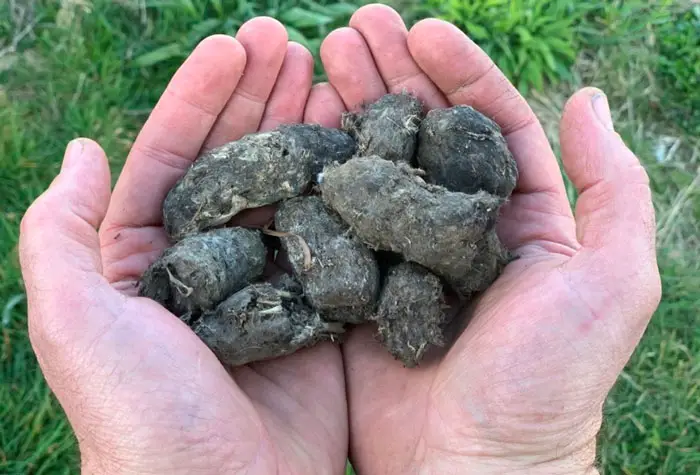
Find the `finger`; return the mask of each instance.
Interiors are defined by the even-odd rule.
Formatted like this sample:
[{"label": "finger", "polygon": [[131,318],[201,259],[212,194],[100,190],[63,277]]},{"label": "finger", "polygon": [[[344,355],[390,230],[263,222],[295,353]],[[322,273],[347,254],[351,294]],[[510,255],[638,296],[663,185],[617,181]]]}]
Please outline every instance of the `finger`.
[{"label": "finger", "polygon": [[320,83],[313,86],[307,102],[304,119],[304,123],[315,124],[330,128],[339,128],[342,114],[346,110],[342,99],[334,87],[328,83]]},{"label": "finger", "polygon": [[310,52],[302,45],[291,41],[287,48],[286,56],[275,85],[267,104],[260,126],[261,131],[271,130],[282,124],[298,123],[303,120],[304,111],[308,96],[310,92],[313,80],[313,58]]},{"label": "finger", "polygon": [[216,35],[202,41],[176,73],[137,138],[116,185],[109,210],[103,224],[103,239],[109,241],[125,227],[138,227],[158,225],[162,222],[162,203],[168,191],[181,176],[198,154],[206,137],[220,112],[233,92],[245,66],[246,58],[244,49],[235,39],[222,35]]},{"label": "finger", "polygon": [[348,110],[358,111],[364,103],[370,102],[378,99],[387,92],[386,87],[375,64],[368,46],[359,32],[351,28],[342,28],[331,32],[321,45],[320,55],[326,72],[330,82],[338,92]]},{"label": "finger", "polygon": [[259,17],[247,22],[239,29],[236,38],[245,49],[247,58],[244,74],[239,83],[211,131],[204,148],[209,149],[240,138],[244,135],[258,131],[268,100],[278,77],[287,51],[287,34],[283,25],[273,18]]},{"label": "finger", "polygon": [[162,227],[149,226],[151,227],[130,227],[118,228],[115,233],[111,233],[111,237],[106,237],[108,233],[101,230],[101,248],[103,263],[103,275],[113,286],[127,295],[133,296],[137,295],[137,287],[138,281],[147,268],[161,256],[164,250],[172,244]]},{"label": "finger", "polygon": [[364,6],[356,11],[349,22],[350,26],[359,32],[367,43],[384,83],[389,92],[396,93],[407,91],[414,94],[421,99],[428,109],[448,107],[448,102],[442,93],[417,65],[410,54],[407,43],[408,31],[401,17],[395,10],[388,6],[379,4]]},{"label": "finger", "polygon": [[575,94],[565,106],[560,129],[560,136],[564,168],[579,193],[575,213],[578,239],[583,247],[562,270],[587,311],[582,318],[576,318],[577,312],[572,312],[568,321],[576,325],[577,333],[601,348],[599,353],[609,355],[608,377],[611,385],[639,341],[661,298],[661,286],[655,250],[655,219],[651,193],[647,174],[637,158],[614,131],[606,96],[597,89],[587,88]]},{"label": "finger", "polygon": [[410,31],[408,37],[408,48],[419,66],[445,94],[451,104],[465,104],[470,105],[492,118],[502,127],[504,135],[508,135],[536,122],[535,116],[525,101],[488,56],[472,41],[454,25],[440,20],[428,19],[417,23]]},{"label": "finger", "polygon": [[69,143],[60,174],[49,189],[32,204],[22,220],[20,238],[20,260],[28,297],[30,329],[33,343],[44,348],[49,344],[60,346],[61,342],[71,339],[75,332],[90,333],[90,329],[100,324],[89,310],[91,304],[101,299],[117,298],[101,274],[102,267],[97,229],[104,217],[110,201],[110,175],[107,159],[99,145],[87,139],[79,139]]},{"label": "finger", "polygon": [[408,47],[418,65],[443,92],[451,104],[469,105],[495,120],[500,126],[517,163],[519,175],[513,201],[505,207],[499,227],[499,234],[510,248],[517,248],[529,243],[537,243],[548,248],[575,248],[575,231],[573,219],[560,170],[543,129],[525,100],[486,54],[472,41],[453,25],[442,21],[432,19],[419,22],[409,32]]},{"label": "finger", "polygon": [[636,263],[655,257],[655,217],[647,174],[637,158],[614,131],[606,97],[601,91],[588,87],[574,95],[566,105],[561,124],[561,139],[563,163],[566,172],[579,192],[576,208],[577,236],[582,245],[595,251],[602,259],[619,260],[624,256],[630,256]]}]

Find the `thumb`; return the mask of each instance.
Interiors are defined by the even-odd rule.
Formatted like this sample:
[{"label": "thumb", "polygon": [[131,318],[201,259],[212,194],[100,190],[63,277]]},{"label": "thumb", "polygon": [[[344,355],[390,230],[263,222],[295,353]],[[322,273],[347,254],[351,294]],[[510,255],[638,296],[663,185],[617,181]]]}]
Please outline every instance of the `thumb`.
[{"label": "thumb", "polygon": [[67,148],[60,173],[48,189],[29,208],[23,218],[20,231],[20,261],[27,294],[30,334],[39,358],[47,350],[46,345],[63,345],[88,329],[90,320],[98,317],[90,310],[97,299],[111,291],[101,274],[101,262],[97,229],[105,215],[110,197],[110,172],[105,154],[98,144],[88,139],[78,139],[71,142]]},{"label": "thumb", "polygon": [[605,293],[618,294],[621,307],[628,307],[638,323],[644,326],[657,306],[660,298],[660,281],[656,259],[655,236],[655,216],[648,176],[637,157],[629,150],[614,129],[606,96],[595,88],[585,88],[574,95],[565,107],[561,123],[560,136],[564,169],[579,192],[575,213],[578,240],[583,247],[581,255],[586,259],[586,281],[598,280]]},{"label": "thumb", "polygon": [[655,217],[648,177],[638,158],[629,150],[614,129],[606,96],[599,89],[585,88],[574,95],[565,107],[561,124],[560,135],[564,168],[579,193],[575,213],[578,241],[586,248],[594,250],[608,258],[620,259],[624,256],[632,257],[636,260],[655,260]]}]

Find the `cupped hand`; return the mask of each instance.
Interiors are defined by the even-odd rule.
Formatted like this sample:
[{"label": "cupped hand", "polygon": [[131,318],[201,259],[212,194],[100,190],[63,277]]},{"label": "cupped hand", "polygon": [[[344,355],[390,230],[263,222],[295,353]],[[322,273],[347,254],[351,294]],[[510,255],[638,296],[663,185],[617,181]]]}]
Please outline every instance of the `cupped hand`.
[{"label": "cupped hand", "polygon": [[407,90],[420,96],[429,109],[466,103],[492,118],[500,125],[519,167],[518,187],[503,210],[497,230],[504,243],[519,257],[467,312],[470,323],[445,355],[414,369],[405,369],[374,341],[372,327],[355,330],[343,348],[350,413],[351,458],[360,473],[498,473],[585,473],[594,470],[595,438],[601,422],[604,399],[637,344],[661,296],[654,241],[655,225],[648,179],[642,166],[614,131],[605,96],[595,89],[583,89],[569,100],[560,123],[563,167],[580,194],[574,214],[569,205],[558,164],[541,126],[530,107],[482,50],[451,24],[426,19],[407,31],[399,15],[388,7],[374,5],[360,9],[351,19],[350,26],[333,32],[323,44],[321,54],[331,84],[344,107],[352,111],[386,93]]},{"label": "cupped hand", "polygon": [[[184,324],[153,301],[135,296],[135,281],[168,244],[161,222],[161,206],[166,193],[201,151],[259,130],[268,130],[284,122],[301,122],[305,114],[316,122],[327,120],[326,105],[336,99],[323,86],[311,92],[313,62],[310,54],[300,45],[288,42],[284,27],[274,20],[259,17],[243,26],[236,37],[216,36],[204,40],[178,70],[136,140],[111,197],[109,170],[105,155],[96,143],[83,139],[70,143],[59,175],[45,193],[30,207],[22,223],[20,255],[28,295],[30,338],[47,380],[64,408],[79,441],[85,473],[342,473],[347,455],[347,413],[341,355],[337,348],[327,343],[278,360],[241,367],[230,373]],[[265,222],[269,216],[249,217]]]}]

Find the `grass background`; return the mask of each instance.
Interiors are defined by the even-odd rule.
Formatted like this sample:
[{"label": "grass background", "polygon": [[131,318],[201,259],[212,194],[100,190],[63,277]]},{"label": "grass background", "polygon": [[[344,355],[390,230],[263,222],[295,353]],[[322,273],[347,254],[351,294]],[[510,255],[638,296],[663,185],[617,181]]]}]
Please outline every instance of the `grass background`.
[{"label": "grass background", "polygon": [[[599,463],[604,474],[700,474],[700,327],[696,317],[700,303],[700,138],[700,86],[700,8],[688,2],[605,1],[585,3],[543,0],[472,0],[480,8],[464,11],[465,1],[402,3],[395,4],[410,23],[425,15],[441,15],[478,37],[481,30],[502,32],[497,36],[478,39],[500,63],[510,61],[511,72],[542,121],[556,149],[558,116],[567,97],[579,86],[592,84],[602,88],[609,94],[618,130],[646,165],[651,179],[657,213],[660,268],[664,287],[663,299],[642,342],[607,400],[599,447]],[[98,139],[109,155],[115,177],[135,135],[178,64],[201,38],[213,32],[233,33],[243,21],[261,13],[275,16],[289,26],[290,37],[316,51],[324,34],[345,22],[355,7],[344,3],[302,1],[186,0],[3,0],[0,11],[0,473],[75,473],[79,464],[75,440],[61,410],[45,384],[28,342],[24,293],[16,250],[19,223],[25,209],[57,173],[65,144],[77,135]],[[565,44],[550,42],[554,63],[539,48],[551,33],[534,20],[552,15],[549,25],[562,20],[560,35]],[[525,72],[523,63],[540,62]],[[531,60],[520,64],[519,55]],[[513,21],[494,24],[505,17]]]}]

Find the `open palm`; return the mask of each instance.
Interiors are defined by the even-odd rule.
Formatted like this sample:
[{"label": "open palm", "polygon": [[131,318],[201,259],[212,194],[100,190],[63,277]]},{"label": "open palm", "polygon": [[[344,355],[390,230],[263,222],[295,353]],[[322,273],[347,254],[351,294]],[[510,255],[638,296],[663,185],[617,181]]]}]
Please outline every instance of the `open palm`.
[{"label": "open palm", "polygon": [[[166,193],[202,150],[215,147],[245,134],[303,120],[305,112],[310,120],[323,122],[328,94],[322,85],[311,92],[313,62],[310,54],[298,44],[288,43],[284,27],[272,19],[260,18],[243,25],[235,39],[217,35],[202,42],[177,72],[135,142],[111,199],[108,164],[98,144],[85,140],[71,144],[60,175],[49,190],[31,207],[22,224],[22,262],[28,289],[31,339],[48,381],[62,403],[80,442],[86,472],[123,473],[290,473],[339,473],[344,469],[347,450],[347,416],[342,360],[338,348],[326,343],[283,359],[236,368],[229,374],[208,349],[184,324],[153,301],[135,296],[135,281],[169,244],[161,224],[161,206]],[[263,211],[246,219],[267,221]]]},{"label": "open palm", "polygon": [[352,460],[362,473],[517,473],[537,467],[541,473],[582,473],[593,466],[603,400],[639,340],[661,295],[654,246],[654,219],[646,173],[612,129],[612,122],[593,109],[608,106],[605,97],[592,89],[583,90],[571,99],[563,115],[561,135],[564,167],[580,193],[575,218],[568,203],[560,170],[539,122],[527,104],[483,51],[451,24],[428,19],[407,30],[398,14],[387,7],[374,5],[358,10],[347,28],[332,33],[322,46],[322,57],[331,82],[346,108],[352,110],[389,92],[411,91],[421,97],[429,109],[465,103],[493,118],[501,126],[517,162],[520,174],[516,191],[504,209],[498,225],[499,236],[518,257],[491,288],[465,312],[471,322],[444,357],[438,357],[416,369],[405,369],[374,342],[372,327],[355,330],[343,348],[348,389]]}]

